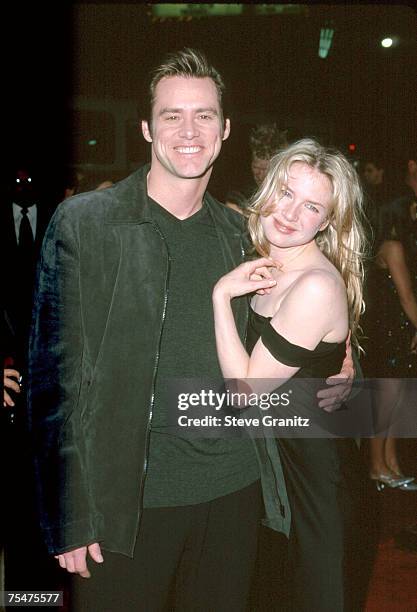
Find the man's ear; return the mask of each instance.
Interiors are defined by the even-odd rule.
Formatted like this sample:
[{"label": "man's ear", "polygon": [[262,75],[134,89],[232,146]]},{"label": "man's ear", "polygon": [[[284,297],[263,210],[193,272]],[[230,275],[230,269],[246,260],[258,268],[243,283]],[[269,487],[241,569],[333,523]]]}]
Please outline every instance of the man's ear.
[{"label": "man's ear", "polygon": [[152,142],[152,138],[148,123],[148,121],[146,120],[142,120],[141,123],[142,133],[146,141],[150,143]]},{"label": "man's ear", "polygon": [[409,174],[413,174],[416,171],[417,167],[417,162],[416,160],[410,159],[407,164],[408,172]]},{"label": "man's ear", "polygon": [[230,133],[230,128],[231,130],[230,124],[230,120],[231,119],[227,118],[225,120],[223,136],[222,135],[222,140],[224,141],[229,137]]}]

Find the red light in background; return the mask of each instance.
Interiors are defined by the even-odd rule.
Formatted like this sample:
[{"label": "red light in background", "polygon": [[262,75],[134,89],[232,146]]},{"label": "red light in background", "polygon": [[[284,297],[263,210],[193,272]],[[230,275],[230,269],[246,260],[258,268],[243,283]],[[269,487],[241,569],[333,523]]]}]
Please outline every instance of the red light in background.
[{"label": "red light in background", "polygon": [[348,148],[350,152],[354,152],[356,149],[356,144],[352,143],[348,145]]}]

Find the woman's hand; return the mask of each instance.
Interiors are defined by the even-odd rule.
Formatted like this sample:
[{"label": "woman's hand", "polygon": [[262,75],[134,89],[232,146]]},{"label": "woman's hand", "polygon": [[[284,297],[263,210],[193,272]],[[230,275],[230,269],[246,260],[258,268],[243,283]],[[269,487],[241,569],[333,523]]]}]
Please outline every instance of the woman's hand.
[{"label": "woman's hand", "polygon": [[276,285],[276,281],[272,277],[270,270],[271,267],[277,267],[277,265],[272,259],[266,258],[259,259],[243,263],[233,270],[219,279],[214,288],[213,293],[213,299],[220,298],[231,299],[235,297],[251,293],[265,291]]}]

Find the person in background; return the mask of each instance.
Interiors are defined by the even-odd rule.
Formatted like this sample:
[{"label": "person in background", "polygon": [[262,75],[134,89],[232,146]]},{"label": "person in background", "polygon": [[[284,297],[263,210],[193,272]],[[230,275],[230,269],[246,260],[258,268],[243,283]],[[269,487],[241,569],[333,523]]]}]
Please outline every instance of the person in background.
[{"label": "person in background", "polygon": [[[12,367],[4,367],[3,374],[3,408],[7,410],[15,408],[15,401],[13,400],[12,393],[20,394],[20,387],[18,382],[20,378],[20,373]],[[0,512],[0,610],[4,610],[5,601],[3,596],[4,590],[4,547],[5,531],[8,523],[7,518],[6,503],[2,503],[2,508]],[[7,454],[6,449],[8,448],[7,441],[3,437],[6,427],[4,422],[10,418],[6,413],[2,412],[0,420],[1,426],[1,435],[0,439],[1,447],[0,455],[1,467],[1,483],[4,490],[8,490],[8,482],[4,473],[4,467],[10,459]]]},{"label": "person in background", "polygon": [[76,194],[97,189],[103,189],[113,185],[113,181],[106,178],[106,179],[94,173],[68,167],[64,173],[63,182],[64,188],[63,195],[63,199],[66,199]]},{"label": "person in background", "polygon": [[251,169],[252,179],[249,184],[240,189],[229,191],[225,199],[226,204],[244,210],[250,198],[263,181],[267,173],[271,157],[281,149],[288,145],[287,135],[287,131],[279,129],[276,123],[263,123],[255,126],[250,133],[249,142],[251,153]]},{"label": "person in background", "polygon": [[372,246],[373,243],[375,230],[378,218],[378,212],[381,206],[389,201],[393,196],[392,190],[393,176],[393,170],[384,157],[375,151],[368,151],[361,161],[360,164],[365,196],[365,211],[370,224],[370,233],[369,238]]},{"label": "person in background", "polygon": [[25,375],[27,344],[31,319],[32,299],[36,267],[44,233],[52,212],[49,207],[45,197],[44,188],[39,172],[25,164],[19,164],[9,173],[4,197],[0,211],[4,268],[4,285],[6,289],[4,293],[4,306],[15,336],[15,354],[16,362]]},{"label": "person in background", "polygon": [[387,163],[381,156],[374,152],[374,153],[369,152],[361,161],[362,173],[364,184],[365,195],[369,197],[375,205],[381,205],[388,200],[389,193],[389,182],[388,173],[386,169]]},{"label": "person in background", "polygon": [[404,490],[416,490],[417,486],[412,477],[403,475],[398,455],[396,438],[389,435],[390,425],[397,415],[396,406],[400,403],[406,379],[417,377],[417,234],[416,230],[417,172],[416,155],[409,154],[402,165],[405,175],[405,184],[402,191],[407,193],[382,206],[379,211],[376,229],[375,254],[368,273],[367,288],[368,301],[364,318],[364,329],[368,338],[365,348],[366,354],[363,364],[366,376],[375,379],[373,399],[378,436],[370,440],[370,477],[375,480],[379,490],[387,486]]},{"label": "person in background", "polygon": [[269,166],[269,162],[273,155],[277,153],[288,145],[287,132],[278,128],[277,123],[266,123],[255,126],[250,135],[250,145],[252,161],[251,166],[252,175],[257,187],[262,184],[267,174]]},{"label": "person in background", "polygon": [[[11,450],[9,437],[10,429],[10,423],[14,417],[14,410],[16,406],[16,400],[21,390],[20,385],[21,377],[20,372],[13,367],[12,349],[13,341],[13,337],[6,318],[4,315],[1,327],[3,370],[3,410],[0,410],[0,480],[3,490],[9,492],[12,483],[13,477],[10,470]],[[8,529],[10,525],[9,518],[10,511],[12,511],[10,500],[13,498],[8,494],[7,499],[1,504],[0,513],[0,610],[4,611],[4,598],[3,596],[5,588],[4,581],[5,576],[4,559],[4,545]]]},{"label": "person in background", "polygon": [[227,199],[226,200],[225,205],[230,208],[241,214],[246,215],[247,208],[248,202],[244,195],[238,191],[229,191],[227,195]]}]

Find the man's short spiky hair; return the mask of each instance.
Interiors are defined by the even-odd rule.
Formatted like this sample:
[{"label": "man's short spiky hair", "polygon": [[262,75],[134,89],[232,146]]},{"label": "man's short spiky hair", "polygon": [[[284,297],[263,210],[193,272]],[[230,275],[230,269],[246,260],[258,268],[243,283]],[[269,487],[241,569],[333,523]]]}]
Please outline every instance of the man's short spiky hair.
[{"label": "man's short spiky hair", "polygon": [[287,130],[280,130],[276,123],[267,123],[255,126],[251,132],[250,137],[250,145],[252,156],[261,159],[268,160],[279,151],[289,145],[287,138]]},{"label": "man's short spiky hair", "polygon": [[155,93],[157,85],[163,78],[168,77],[205,78],[211,78],[216,88],[221,114],[222,124],[223,120],[222,98],[225,91],[225,86],[222,78],[219,72],[210,64],[205,56],[200,50],[189,48],[184,48],[182,50],[168,54],[160,65],[154,68],[151,73],[151,79],[149,89],[149,98],[148,121],[150,124],[152,117],[152,111],[155,100]]}]

